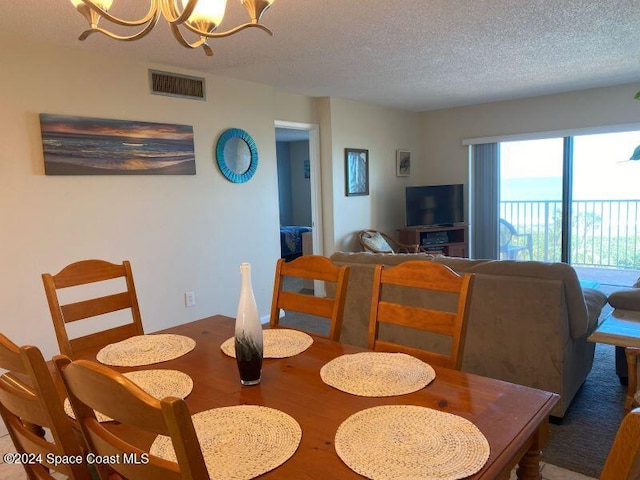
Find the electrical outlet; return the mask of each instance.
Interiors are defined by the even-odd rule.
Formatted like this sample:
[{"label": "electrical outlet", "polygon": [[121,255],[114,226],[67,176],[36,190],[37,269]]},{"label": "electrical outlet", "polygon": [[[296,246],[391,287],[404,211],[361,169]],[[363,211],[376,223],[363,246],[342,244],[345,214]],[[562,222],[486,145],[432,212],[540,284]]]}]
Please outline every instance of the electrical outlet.
[{"label": "electrical outlet", "polygon": [[189,291],[184,293],[185,307],[191,307],[195,305],[196,303],[195,294],[193,291]]}]

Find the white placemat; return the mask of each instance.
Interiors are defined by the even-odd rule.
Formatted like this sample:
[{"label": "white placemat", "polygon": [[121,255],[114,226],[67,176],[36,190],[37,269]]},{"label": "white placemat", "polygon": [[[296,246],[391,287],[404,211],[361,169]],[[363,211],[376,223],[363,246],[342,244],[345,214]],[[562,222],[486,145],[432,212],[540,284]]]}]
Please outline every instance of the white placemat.
[{"label": "white placemat", "polygon": [[[182,372],[175,370],[153,369],[155,370],[144,370],[124,373],[123,375],[136,384],[143,390],[155,398],[159,400],[169,396],[180,398],[185,398],[190,394],[193,388],[193,382],[190,376]],[[70,417],[76,418],[68,398],[64,401],[64,410]],[[99,412],[96,412],[96,417],[99,422],[104,422],[111,421],[111,418]]]},{"label": "white placemat", "polygon": [[[214,409],[194,414],[192,418],[211,480],[242,480],[254,478],[276,468],[285,462],[295,453],[301,440],[302,431],[297,421],[283,412],[267,407],[251,405],[242,405]],[[150,448],[150,453],[174,462],[176,458],[170,439],[165,436],[158,436]]]},{"label": "white placemat", "polygon": [[154,334],[152,335],[138,335],[106,346],[99,351],[96,357],[98,361],[104,364],[114,366],[140,366],[163,362],[177,358],[189,352],[195,348],[196,342],[192,339],[186,336],[170,334]]},{"label": "white placemat", "polygon": [[434,369],[426,363],[412,356],[402,353],[370,352],[342,355],[327,363],[321,368],[320,373],[322,380],[329,385],[342,391],[360,396],[379,397],[401,395],[411,393],[423,388],[431,382],[436,376]]},{"label": "white placemat", "polygon": [[[280,328],[263,330],[264,358],[282,358],[294,356],[304,351],[312,345],[313,341],[312,337],[303,332],[296,330]],[[227,355],[235,358],[235,337],[231,337],[221,344],[221,350]]]},{"label": "white placemat", "polygon": [[370,408],[356,413],[342,423],[335,436],[335,447],[338,455],[347,466],[359,474],[371,479],[382,480],[458,480],[478,472],[489,458],[490,450],[488,441],[476,426],[462,417],[424,407],[407,405],[390,405]]}]

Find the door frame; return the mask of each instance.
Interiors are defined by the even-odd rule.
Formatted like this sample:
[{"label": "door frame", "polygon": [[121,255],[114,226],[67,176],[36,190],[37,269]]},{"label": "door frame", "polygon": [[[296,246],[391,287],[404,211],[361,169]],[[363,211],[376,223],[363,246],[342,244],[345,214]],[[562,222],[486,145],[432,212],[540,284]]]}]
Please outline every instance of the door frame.
[{"label": "door frame", "polygon": [[324,250],[323,243],[322,203],[321,176],[320,167],[319,126],[315,124],[293,122],[276,120],[274,124],[276,128],[282,128],[307,131],[309,134],[309,150],[311,207],[312,225],[313,253],[319,255],[323,255]]}]

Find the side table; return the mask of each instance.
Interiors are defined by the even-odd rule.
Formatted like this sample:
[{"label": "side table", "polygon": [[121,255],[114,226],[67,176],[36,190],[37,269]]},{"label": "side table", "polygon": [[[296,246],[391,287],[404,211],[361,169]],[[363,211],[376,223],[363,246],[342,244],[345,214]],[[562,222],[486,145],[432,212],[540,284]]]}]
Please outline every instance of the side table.
[{"label": "side table", "polygon": [[[588,341],[613,345],[620,348],[635,347],[640,348],[640,311],[615,309],[610,315],[606,317],[594,332],[588,337]],[[627,393],[626,408],[631,405],[635,392],[630,391],[636,382],[629,382],[629,387]]]},{"label": "side table", "polygon": [[640,312],[638,311],[615,309],[596,329],[588,338],[588,341],[613,345],[621,347],[640,347]]}]

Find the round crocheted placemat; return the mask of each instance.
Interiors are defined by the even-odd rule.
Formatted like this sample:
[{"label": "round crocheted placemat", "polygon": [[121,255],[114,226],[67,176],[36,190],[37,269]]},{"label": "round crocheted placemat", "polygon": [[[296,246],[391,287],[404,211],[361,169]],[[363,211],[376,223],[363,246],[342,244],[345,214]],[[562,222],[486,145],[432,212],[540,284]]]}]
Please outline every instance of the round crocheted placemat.
[{"label": "round crocheted placemat", "polygon": [[436,376],[434,369],[426,363],[412,356],[401,353],[371,352],[362,352],[355,354],[349,354],[338,357],[324,365],[320,370],[320,374],[323,381],[332,387],[351,394],[360,396],[377,397],[393,396],[411,393],[423,388],[431,382]]},{"label": "round crocheted placemat", "polygon": [[[155,370],[144,370],[124,373],[123,375],[136,384],[143,390],[150,395],[159,400],[169,396],[180,398],[185,398],[190,394],[193,388],[193,382],[190,376],[182,372],[175,370],[153,369]],[[75,419],[75,416],[68,398],[64,402],[64,411],[71,417]],[[101,422],[111,421],[111,418],[99,412],[95,412],[97,420]]]},{"label": "round crocheted placemat", "polygon": [[170,334],[151,334],[134,336],[119,342],[108,345],[101,349],[96,357],[99,362],[112,366],[140,366],[163,362],[177,358],[189,352],[195,348],[196,342],[192,339],[186,336]]},{"label": "round crocheted placemat", "polygon": [[[303,432],[298,422],[284,412],[267,407],[252,405],[235,406],[218,408],[198,413],[192,416],[193,422],[211,480],[242,480],[254,478],[276,468],[288,460],[298,448]],[[157,436],[150,449],[150,454],[175,462],[176,458],[170,439],[165,436]]]},{"label": "round crocheted placemat", "polygon": [[350,469],[370,479],[383,480],[458,480],[478,472],[484,465],[489,457],[490,449],[488,441],[476,426],[462,417],[424,407],[407,405],[392,405],[369,408],[354,414],[341,424],[335,436],[335,446],[337,454]]},{"label": "round crocheted placemat", "polygon": [[[313,341],[312,337],[305,333],[297,330],[277,328],[263,331],[264,358],[282,358],[294,356],[304,351],[312,345]],[[235,358],[235,337],[231,337],[221,344],[221,350],[227,355]]]}]

